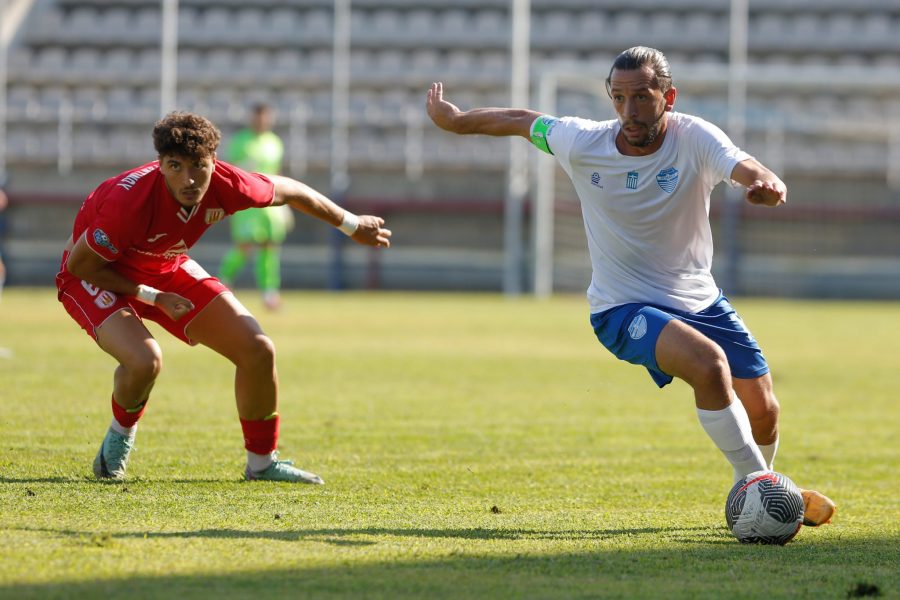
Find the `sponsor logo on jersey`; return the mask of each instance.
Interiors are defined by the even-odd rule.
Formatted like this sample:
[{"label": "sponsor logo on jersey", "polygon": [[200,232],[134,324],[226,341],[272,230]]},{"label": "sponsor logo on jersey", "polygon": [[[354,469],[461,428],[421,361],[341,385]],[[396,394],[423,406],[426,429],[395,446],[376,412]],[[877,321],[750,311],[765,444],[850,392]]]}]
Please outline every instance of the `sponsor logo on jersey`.
[{"label": "sponsor logo on jersey", "polygon": [[164,258],[174,258],[180,255],[184,254],[189,250],[186,244],[182,239],[178,243],[172,246],[163,253]]},{"label": "sponsor logo on jersey", "polygon": [[98,228],[94,230],[93,235],[94,242],[99,246],[107,248],[111,253],[116,254],[118,253],[118,249],[112,244],[110,238],[102,229]]},{"label": "sponsor logo on jersey", "polygon": [[603,185],[601,183],[601,179],[602,179],[599,173],[598,172],[594,172],[591,176],[591,184],[598,188],[603,189]]},{"label": "sponsor logo on jersey", "polygon": [[638,179],[638,171],[631,171],[627,173],[626,180],[626,187],[629,189],[637,189]]},{"label": "sponsor logo on jersey", "polygon": [[225,218],[225,213],[224,209],[220,208],[212,208],[206,210],[204,219],[206,224],[213,224],[220,221]]},{"label": "sponsor logo on jersey", "polygon": [[153,165],[131,173],[119,181],[116,185],[126,190],[130,190],[142,177],[156,169],[158,165]]},{"label": "sponsor logo on jersey", "polygon": [[631,322],[628,327],[628,331],[631,338],[635,340],[641,339],[647,333],[647,321],[645,316],[639,313]]},{"label": "sponsor logo on jersey", "polygon": [[667,193],[672,193],[677,185],[678,179],[678,170],[673,167],[672,167],[661,170],[656,177],[657,182],[661,189]]},{"label": "sponsor logo on jersey", "polygon": [[185,242],[182,240],[162,252],[154,252],[142,249],[136,247],[132,247],[132,250],[140,254],[157,258],[162,258],[171,259],[186,253],[189,249]]},{"label": "sponsor logo on jersey", "polygon": [[148,243],[153,243],[168,234],[165,233],[160,233],[151,237],[146,240]]},{"label": "sponsor logo on jersey", "polygon": [[111,307],[117,301],[117,296],[113,293],[105,290],[101,290],[94,300],[95,304],[100,308],[105,309]]}]

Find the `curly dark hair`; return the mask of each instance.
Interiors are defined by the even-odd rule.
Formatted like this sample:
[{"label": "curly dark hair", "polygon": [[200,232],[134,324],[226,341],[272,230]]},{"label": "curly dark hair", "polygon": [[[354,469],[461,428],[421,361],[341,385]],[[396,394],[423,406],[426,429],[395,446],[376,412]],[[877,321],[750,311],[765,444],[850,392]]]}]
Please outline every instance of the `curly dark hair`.
[{"label": "curly dark hair", "polygon": [[169,155],[179,155],[194,159],[210,157],[214,154],[221,140],[221,133],[215,125],[204,117],[188,112],[171,112],[155,124],[153,131],[154,148],[160,156]]}]

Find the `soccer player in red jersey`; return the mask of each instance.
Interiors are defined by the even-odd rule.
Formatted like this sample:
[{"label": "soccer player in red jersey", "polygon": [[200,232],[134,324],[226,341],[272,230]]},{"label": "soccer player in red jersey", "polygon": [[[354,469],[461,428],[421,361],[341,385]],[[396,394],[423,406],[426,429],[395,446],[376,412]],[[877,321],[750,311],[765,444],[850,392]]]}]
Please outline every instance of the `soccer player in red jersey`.
[{"label": "soccer player in red jersey", "polygon": [[278,384],[274,346],[253,316],[217,278],[211,276],[186,253],[209,227],[234,212],[250,208],[287,204],[299,211],[333,225],[360,244],[389,248],[391,234],[380,217],[350,213],[304,183],[287,177],[249,173],[215,158],[221,134],[209,120],[191,113],[174,112],[155,124],[152,140],[159,159],[109,179],[91,193],[79,211],[56,278],[58,296],[68,313],[118,364],[114,374],[112,401],[113,419],[94,462],[93,471],[98,478],[123,479],[137,427],[162,364],[161,348],[141,320],[149,318],[189,345],[203,344],[230,360],[236,366],[235,395],[248,458],[244,478],[322,484],[320,476],[295,468],[291,461],[277,460],[279,421],[277,409]]}]

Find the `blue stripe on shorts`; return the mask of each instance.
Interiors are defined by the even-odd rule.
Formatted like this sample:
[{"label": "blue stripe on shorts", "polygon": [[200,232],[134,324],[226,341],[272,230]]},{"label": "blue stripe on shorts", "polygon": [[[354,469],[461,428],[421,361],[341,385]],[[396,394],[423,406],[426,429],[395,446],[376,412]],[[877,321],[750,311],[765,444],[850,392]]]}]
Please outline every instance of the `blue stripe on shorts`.
[{"label": "blue stripe on shorts", "polygon": [[661,331],[670,320],[677,319],[693,327],[718,344],[724,351],[733,377],[741,379],[753,379],[769,372],[769,368],[758,344],[725,296],[720,293],[718,299],[706,309],[693,313],[656,305],[637,303],[624,304],[602,312],[591,315],[590,320],[598,340],[619,359],[646,367],[650,375],[660,388],[672,381],[673,377],[660,370],[655,357],[656,344]]}]

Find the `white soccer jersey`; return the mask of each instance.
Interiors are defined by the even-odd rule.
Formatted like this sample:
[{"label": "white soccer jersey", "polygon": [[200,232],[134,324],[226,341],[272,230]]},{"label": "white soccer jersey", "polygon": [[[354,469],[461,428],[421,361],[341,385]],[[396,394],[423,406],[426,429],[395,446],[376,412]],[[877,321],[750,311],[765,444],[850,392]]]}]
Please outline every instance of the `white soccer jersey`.
[{"label": "white soccer jersey", "polygon": [[[700,311],[716,300],[719,290],[711,274],[713,244],[709,218],[710,193],[716,184],[729,178],[736,164],[751,157],[734,145],[721,129],[698,117],[672,112],[668,116],[668,127],[662,146],[650,156],[624,156],[617,150],[615,140],[621,125],[615,120],[599,122],[571,117],[557,119],[545,115],[534,122],[545,132],[545,143],[571,178],[581,203],[593,273],[587,293],[592,314],[623,304],[635,302],[656,304],[692,312]],[[535,144],[541,147],[540,133],[536,133]]]}]

